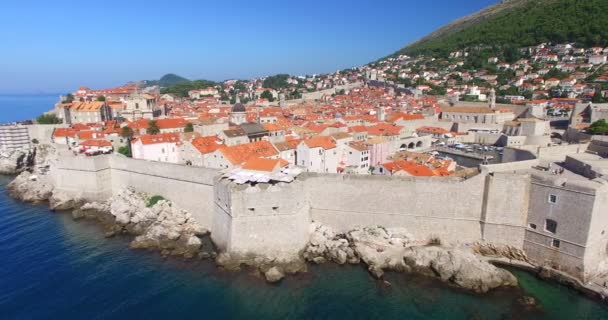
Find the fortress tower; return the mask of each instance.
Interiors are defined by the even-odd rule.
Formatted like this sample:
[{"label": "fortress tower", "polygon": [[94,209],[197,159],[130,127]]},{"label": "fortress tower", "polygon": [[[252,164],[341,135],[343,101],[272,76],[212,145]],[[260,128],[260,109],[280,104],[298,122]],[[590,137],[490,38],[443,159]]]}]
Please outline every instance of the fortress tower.
[{"label": "fortress tower", "polygon": [[494,89],[492,88],[490,91],[489,101],[489,105],[490,109],[496,109],[496,93]]},{"label": "fortress tower", "polygon": [[376,109],[376,114],[378,121],[385,121],[386,116],[384,107],[380,105],[377,105],[375,109]]}]

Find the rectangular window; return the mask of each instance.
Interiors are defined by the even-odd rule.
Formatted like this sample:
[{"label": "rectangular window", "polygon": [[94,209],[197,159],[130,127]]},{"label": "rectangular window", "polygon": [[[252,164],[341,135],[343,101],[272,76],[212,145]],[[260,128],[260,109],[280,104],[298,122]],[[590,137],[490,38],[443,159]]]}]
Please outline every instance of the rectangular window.
[{"label": "rectangular window", "polygon": [[537,228],[536,224],[530,223],[529,226],[529,228],[533,229],[537,229]]},{"label": "rectangular window", "polygon": [[556,232],[557,226],[557,222],[553,220],[549,219],[546,219],[545,224],[545,231],[555,234]]},{"label": "rectangular window", "polygon": [[560,246],[560,240],[554,239],[553,239],[551,243],[551,246],[555,248],[559,248]]},{"label": "rectangular window", "polygon": [[557,201],[557,195],[551,194],[550,193],[548,200],[549,203],[555,204]]}]

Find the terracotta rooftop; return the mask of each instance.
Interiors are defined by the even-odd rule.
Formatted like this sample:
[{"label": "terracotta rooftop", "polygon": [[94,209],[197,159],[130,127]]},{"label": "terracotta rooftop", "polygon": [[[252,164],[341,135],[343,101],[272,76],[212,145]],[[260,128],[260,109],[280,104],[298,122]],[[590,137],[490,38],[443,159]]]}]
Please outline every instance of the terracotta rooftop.
[{"label": "terracotta rooftop", "polygon": [[257,171],[273,172],[279,168],[286,167],[289,163],[285,160],[280,158],[278,159],[253,158],[246,161],[241,167],[243,169]]},{"label": "terracotta rooftop", "polygon": [[232,146],[221,146],[218,150],[222,153],[224,157],[234,165],[239,165],[250,159],[254,158],[267,157],[277,156],[278,152],[274,146],[270,142],[266,141],[257,141],[251,143],[243,144]]},{"label": "terracotta rooftop", "polygon": [[200,152],[204,154],[213,152],[218,149],[224,145],[218,137],[214,136],[206,136],[204,137],[198,137],[192,140],[191,144]]},{"label": "terracotta rooftop", "polygon": [[166,143],[176,143],[180,142],[179,134],[177,133],[161,133],[163,134],[151,135],[142,135],[139,139],[132,141],[135,142],[138,140],[141,140],[142,144],[149,145],[147,144]]},{"label": "terracotta rooftop", "polygon": [[305,144],[310,148],[322,148],[326,150],[335,148],[336,146],[335,142],[334,141],[331,137],[327,136],[319,136],[308,139],[301,141]]},{"label": "terracotta rooftop", "polygon": [[95,146],[96,147],[105,147],[112,146],[111,142],[104,140],[97,139],[93,139],[91,140],[87,140],[83,142],[80,143],[80,145],[85,146],[91,147]]}]

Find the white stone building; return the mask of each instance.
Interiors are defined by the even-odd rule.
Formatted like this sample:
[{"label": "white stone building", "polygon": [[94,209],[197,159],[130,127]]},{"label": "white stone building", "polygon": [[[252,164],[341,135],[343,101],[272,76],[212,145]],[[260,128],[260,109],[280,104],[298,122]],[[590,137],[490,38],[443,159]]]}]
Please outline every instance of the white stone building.
[{"label": "white stone building", "polygon": [[330,173],[337,173],[340,156],[338,153],[338,149],[333,139],[327,136],[318,136],[300,142],[297,147],[297,165],[304,168],[309,172]]},{"label": "white stone building", "polygon": [[10,125],[6,126],[0,126],[0,150],[30,149],[30,139],[27,127],[20,125]]},{"label": "white stone building", "polygon": [[135,121],[139,119],[147,119],[149,120],[161,116],[162,112],[161,108],[157,105],[155,97],[151,95],[147,94],[135,94],[130,96],[125,100],[124,109],[119,112],[120,116],[126,120],[131,121]]},{"label": "white stone building", "polygon": [[140,159],[154,161],[173,163],[179,163],[180,158],[179,155],[179,147],[181,143],[178,133],[163,133],[155,135],[144,135],[132,141],[131,145],[132,149],[132,155],[134,159]]}]

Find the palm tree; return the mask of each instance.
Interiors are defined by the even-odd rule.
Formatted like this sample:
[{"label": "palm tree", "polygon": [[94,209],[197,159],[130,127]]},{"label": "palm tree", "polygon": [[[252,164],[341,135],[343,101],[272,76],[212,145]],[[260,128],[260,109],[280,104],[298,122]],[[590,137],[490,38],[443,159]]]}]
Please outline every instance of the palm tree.
[{"label": "palm tree", "polygon": [[156,121],[152,120],[150,120],[148,124],[148,128],[146,129],[146,133],[150,135],[160,134],[160,129],[158,126]]}]

